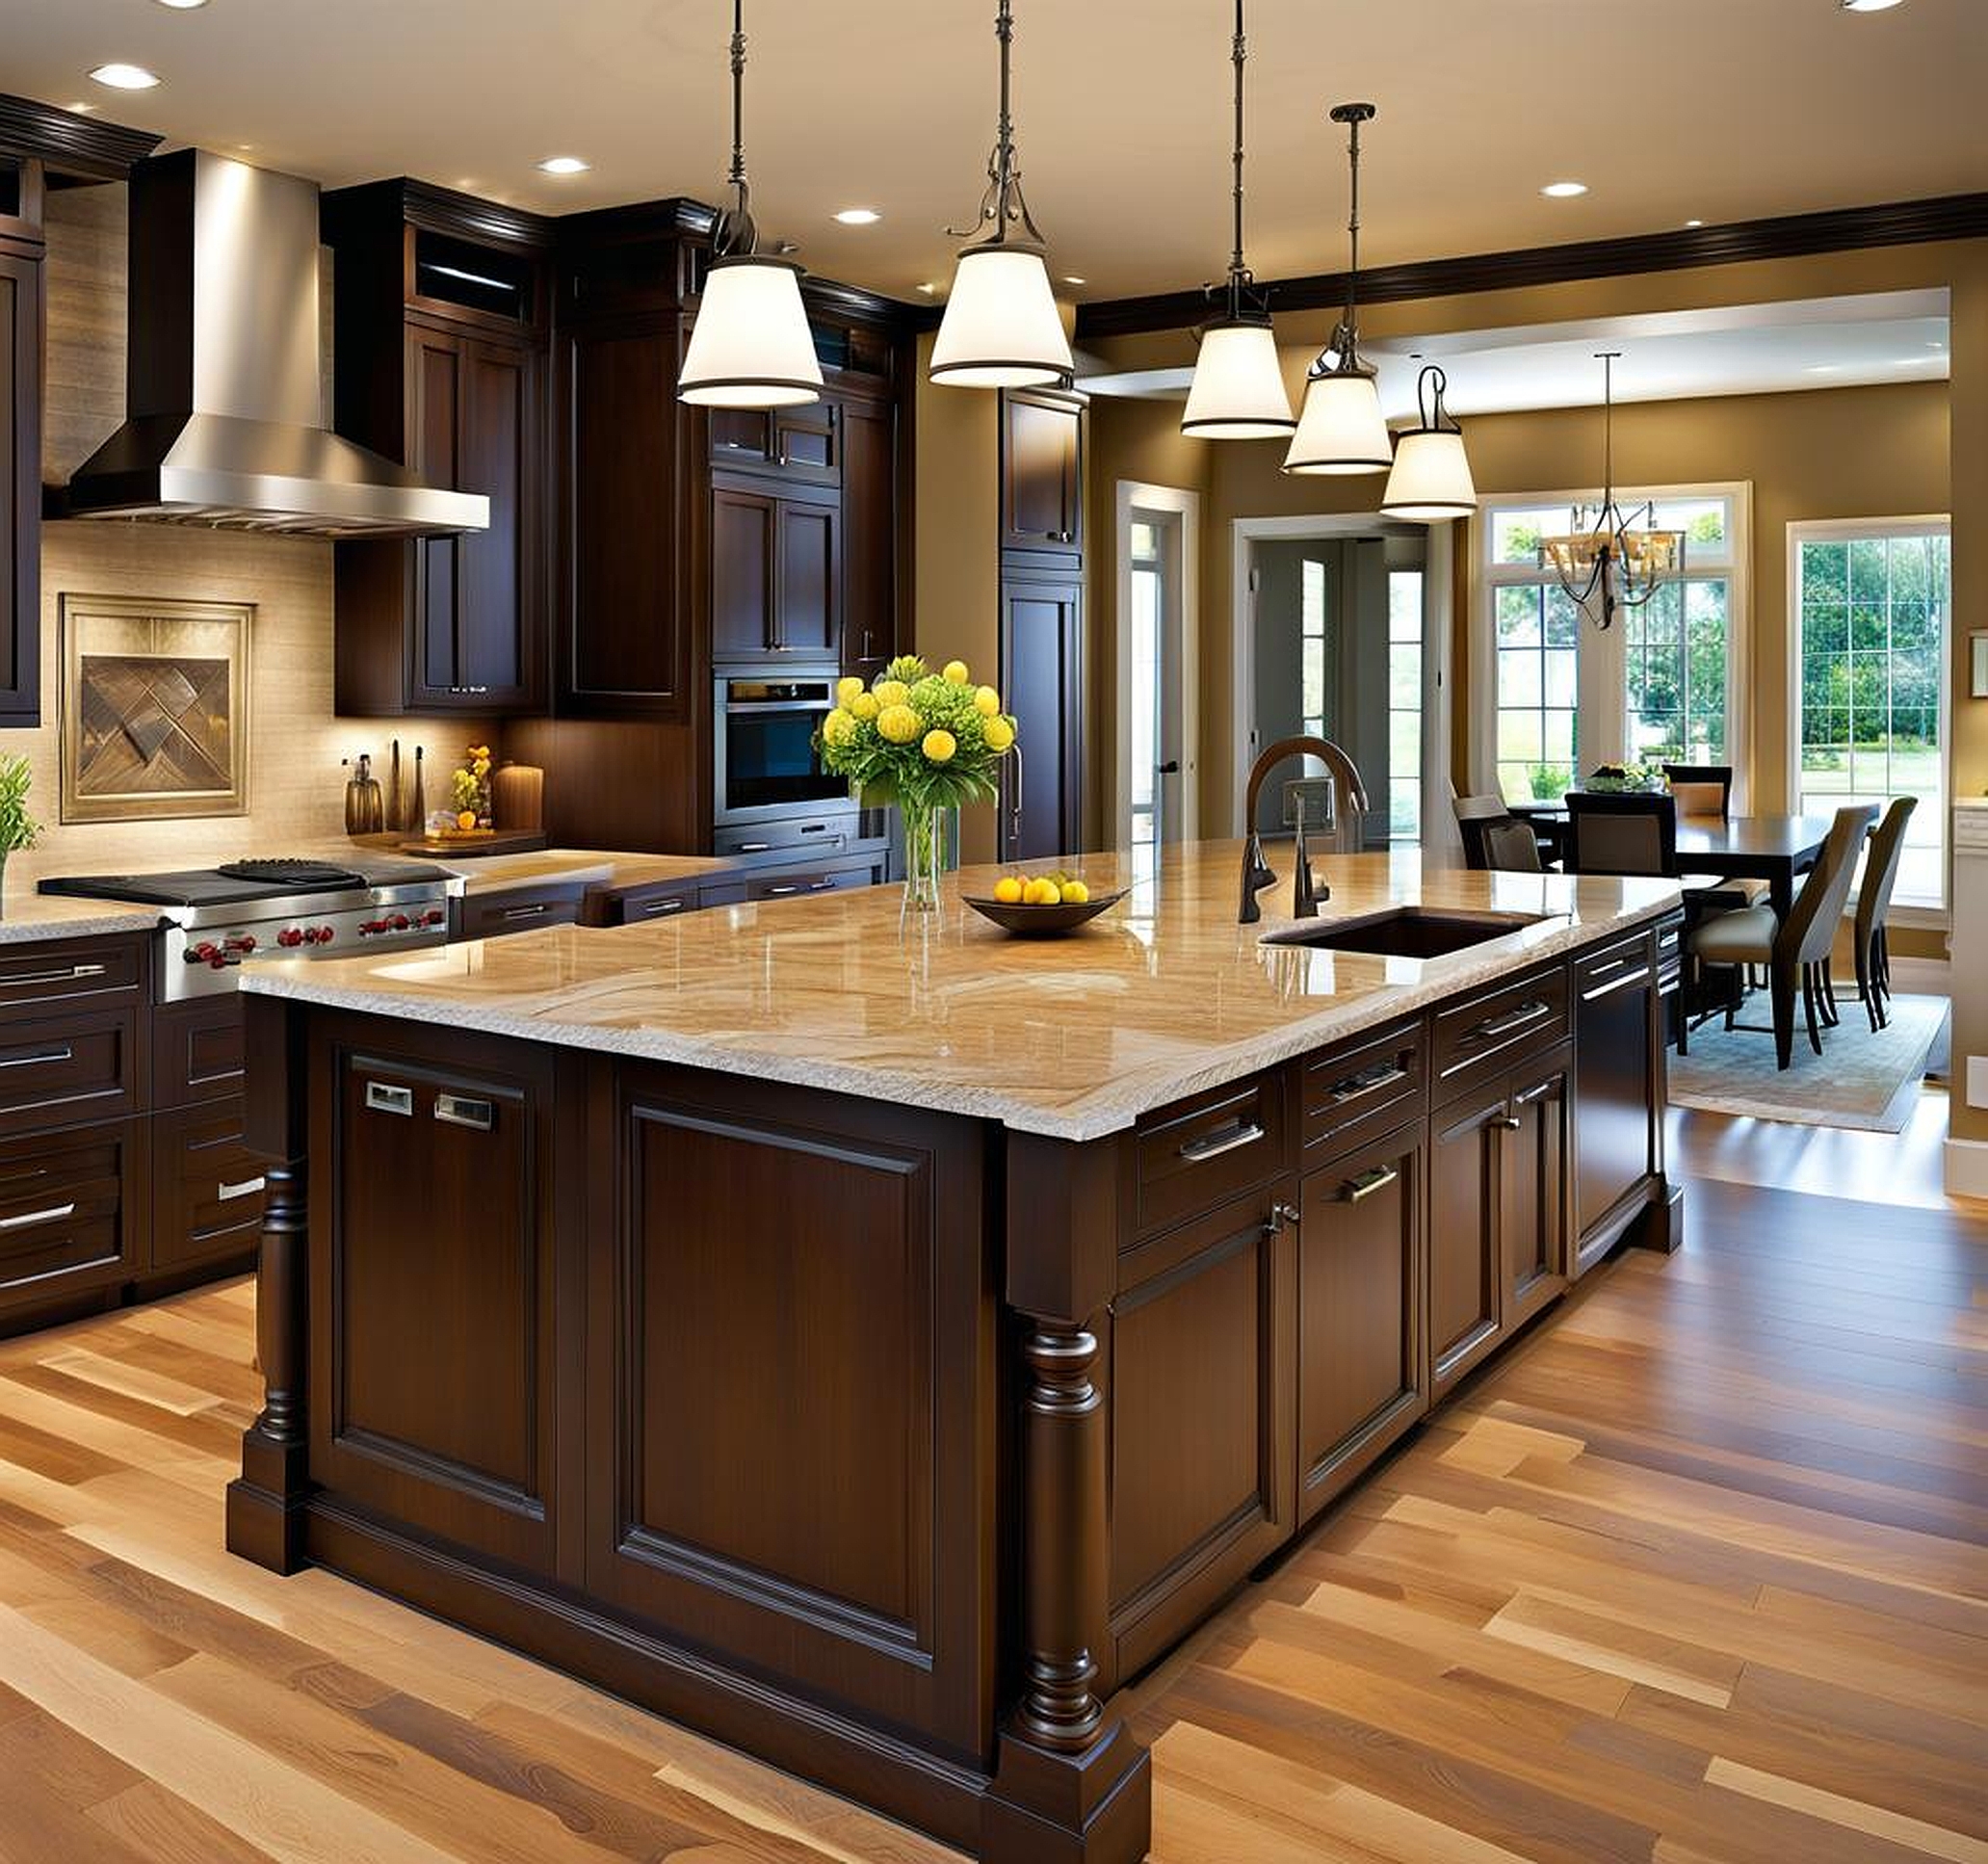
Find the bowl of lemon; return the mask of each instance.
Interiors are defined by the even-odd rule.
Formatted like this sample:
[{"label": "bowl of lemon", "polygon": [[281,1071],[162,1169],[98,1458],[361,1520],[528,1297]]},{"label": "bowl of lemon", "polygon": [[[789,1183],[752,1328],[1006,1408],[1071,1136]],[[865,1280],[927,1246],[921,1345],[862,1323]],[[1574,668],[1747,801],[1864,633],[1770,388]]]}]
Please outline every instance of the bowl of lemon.
[{"label": "bowl of lemon", "polygon": [[1059,872],[1040,876],[1009,875],[997,881],[991,896],[962,895],[965,904],[1004,930],[1018,936],[1054,936],[1071,932],[1118,903],[1124,896],[1123,890],[1093,892],[1081,879]]}]

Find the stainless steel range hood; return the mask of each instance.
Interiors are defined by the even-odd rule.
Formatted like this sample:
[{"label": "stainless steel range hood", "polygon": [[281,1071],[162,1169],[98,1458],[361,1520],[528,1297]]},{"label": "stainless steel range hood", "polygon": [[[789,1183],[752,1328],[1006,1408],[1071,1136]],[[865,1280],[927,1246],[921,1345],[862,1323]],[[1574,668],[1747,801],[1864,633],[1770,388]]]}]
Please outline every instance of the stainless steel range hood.
[{"label": "stainless steel range hood", "polygon": [[145,520],[335,538],[446,535],[488,528],[488,498],[432,486],[406,468],[334,434],[323,426],[320,351],[319,198],[314,183],[190,148],[139,164],[130,180],[127,421],[72,477],[65,499],[68,516]]}]

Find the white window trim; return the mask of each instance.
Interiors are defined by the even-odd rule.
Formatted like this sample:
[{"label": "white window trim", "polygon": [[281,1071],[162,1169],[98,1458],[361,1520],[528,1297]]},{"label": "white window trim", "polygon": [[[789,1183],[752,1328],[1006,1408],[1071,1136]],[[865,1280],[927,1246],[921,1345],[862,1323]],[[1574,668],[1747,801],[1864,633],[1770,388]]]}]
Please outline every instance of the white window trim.
[{"label": "white window trim", "polygon": [[[1791,809],[1798,808],[1801,795],[1802,699],[1800,548],[1803,543],[1936,536],[1951,538],[1951,514],[1922,513],[1893,518],[1798,520],[1788,523],[1786,583],[1788,609],[1788,791]],[[1938,932],[1949,931],[1953,881],[1950,824],[1952,798],[1952,651],[1956,627],[1949,586],[1946,621],[1949,639],[1939,686],[1942,783],[1943,902],[1939,906],[1896,903],[1889,910],[1890,921],[1902,927]],[[1854,910],[1854,889],[1845,911]]]},{"label": "white window trim", "polygon": [[1132,842],[1131,705],[1132,701],[1132,530],[1136,512],[1176,516],[1181,549],[1177,581],[1181,614],[1181,779],[1179,789],[1180,841],[1193,841],[1200,836],[1198,663],[1201,494],[1195,490],[1120,480],[1115,486],[1116,576],[1114,619],[1116,649],[1114,814],[1113,846],[1130,849]]},{"label": "white window trim", "polygon": [[[1709,568],[1724,571],[1728,584],[1727,746],[1734,765],[1733,810],[1745,813],[1753,792],[1756,735],[1753,730],[1751,632],[1752,482],[1739,481],[1616,487],[1617,502],[1632,510],[1645,503],[1714,498],[1728,500],[1731,518],[1727,552],[1714,564],[1694,564],[1687,547],[1687,574]],[[1472,601],[1470,763],[1475,788],[1483,794],[1499,794],[1496,767],[1496,591],[1502,587],[1538,584],[1535,565],[1492,563],[1493,514],[1502,510],[1599,504],[1601,487],[1481,495],[1478,501],[1476,569]],[[1624,726],[1614,696],[1626,695],[1627,658],[1620,623],[1606,636],[1585,621],[1592,632],[1583,638],[1584,665],[1577,709],[1583,715],[1606,699],[1610,720],[1601,740],[1605,747],[1614,745]],[[1586,651],[1589,641],[1605,643],[1602,653]],[[1612,762],[1612,752],[1595,759]]]}]

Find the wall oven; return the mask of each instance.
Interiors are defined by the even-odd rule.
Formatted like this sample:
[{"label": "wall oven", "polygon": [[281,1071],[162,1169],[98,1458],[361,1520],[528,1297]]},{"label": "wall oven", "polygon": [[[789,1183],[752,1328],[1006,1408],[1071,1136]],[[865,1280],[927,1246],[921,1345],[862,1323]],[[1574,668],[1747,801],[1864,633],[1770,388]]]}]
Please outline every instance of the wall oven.
[{"label": "wall oven", "polygon": [[766,669],[731,669],[716,681],[714,827],[720,830],[805,819],[822,820],[855,814],[847,780],[824,771],[812,742],[821,722],[835,704],[836,669],[798,669],[784,666]]}]

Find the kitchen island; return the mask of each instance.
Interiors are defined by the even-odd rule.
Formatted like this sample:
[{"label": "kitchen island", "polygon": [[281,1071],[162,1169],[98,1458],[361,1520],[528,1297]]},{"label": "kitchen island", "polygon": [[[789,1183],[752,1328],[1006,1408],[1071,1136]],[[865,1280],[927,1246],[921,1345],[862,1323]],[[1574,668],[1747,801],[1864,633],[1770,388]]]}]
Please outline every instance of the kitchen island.
[{"label": "kitchen island", "polygon": [[[1333,897],[1316,922],[1282,916],[1290,876],[1257,926],[1236,925],[1240,844],[1183,849],[1087,932],[1062,942],[1010,940],[958,904],[906,922],[883,890],[249,973],[251,1141],[271,1161],[258,1322],[267,1397],[229,1496],[228,1545],[279,1572],[316,1562],[524,1650],[999,1861],[1139,1858],[1149,1832],[1149,1767],[1112,1699],[1620,1240],[1673,1247],[1678,1197],[1664,1175],[1662,1013],[1676,976],[1678,889],[1669,881],[1426,871],[1416,853],[1319,861]],[[1094,890],[1124,878],[1108,857],[1078,864]]]}]

